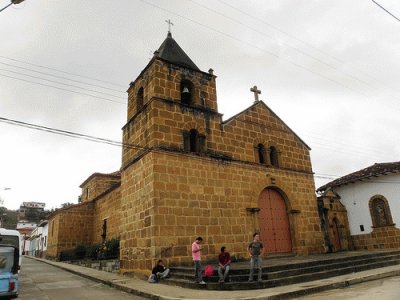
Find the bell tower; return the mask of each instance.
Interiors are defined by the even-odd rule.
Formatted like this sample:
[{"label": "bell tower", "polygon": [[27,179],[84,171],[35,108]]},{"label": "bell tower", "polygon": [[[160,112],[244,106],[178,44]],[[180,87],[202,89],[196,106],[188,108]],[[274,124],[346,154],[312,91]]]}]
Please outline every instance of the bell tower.
[{"label": "bell tower", "polygon": [[139,146],[135,148],[124,148],[123,157],[123,167],[144,151],[157,148],[181,150],[185,149],[183,138],[185,127],[187,132],[196,127],[199,136],[204,136],[211,133],[210,124],[210,118],[220,122],[222,118],[217,109],[216,78],[211,68],[208,72],[201,71],[172,37],[171,31],[168,35],[147,65],[128,89],[128,107],[127,122],[123,129],[123,143]]}]

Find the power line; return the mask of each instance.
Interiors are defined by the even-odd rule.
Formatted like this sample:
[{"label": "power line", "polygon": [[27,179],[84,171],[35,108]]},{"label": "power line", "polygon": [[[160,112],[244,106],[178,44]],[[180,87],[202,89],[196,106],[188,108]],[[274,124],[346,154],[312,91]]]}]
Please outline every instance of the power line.
[{"label": "power line", "polygon": [[10,70],[0,68],[0,71],[3,71],[12,73],[25,76],[28,77],[45,81],[58,84],[76,88],[91,92],[93,92],[101,94],[108,96],[114,97],[120,99],[125,99],[125,98],[113,95],[113,94],[106,93],[98,91],[85,88],[75,85],[67,84],[62,82],[50,80],[42,77],[34,76],[27,74]]},{"label": "power line", "polygon": [[[348,64],[344,61],[326,52],[325,52],[306,41],[302,40],[295,36],[270,23],[266,22],[265,20],[258,17],[240,9],[222,0],[217,0],[222,4],[233,9],[234,10],[239,12],[266,25],[283,34],[289,37],[294,40],[295,40],[328,57],[342,64],[343,65]],[[398,93],[400,92],[400,90],[389,85],[385,82],[369,74],[364,71],[353,66],[352,68],[359,72],[363,74],[380,84]]]},{"label": "power line", "polygon": [[389,11],[383,7],[383,6],[376,2],[377,1],[372,0],[372,2],[376,4],[376,5],[382,9],[387,13],[397,20],[398,21],[400,21],[400,19],[398,18]]},{"label": "power line", "polygon": [[[116,146],[121,147],[126,147],[131,149],[142,150],[151,150],[151,148],[144,146],[137,145],[128,143],[124,143],[108,139],[93,136],[54,128],[29,123],[11,119],[0,117],[0,122],[6,123],[12,125],[45,132],[84,140]],[[329,180],[336,179],[342,176],[336,175],[319,173],[315,173],[313,177],[324,179],[331,179]]]},{"label": "power line", "polygon": [[76,91],[62,88],[46,84],[42,83],[40,83],[24,79],[6,75],[2,74],[0,74],[0,76],[1,76],[13,79],[39,85],[49,87],[56,89],[73,93],[87,96],[107,101],[126,105],[126,103],[124,102],[119,101],[106,98],[89,94]]},{"label": "power line", "polygon": [[36,130],[43,131],[64,136],[81,139],[99,143],[102,143],[115,146],[124,147],[135,149],[144,150],[149,150],[148,147],[131,144],[124,143],[108,139],[77,133],[53,128],[34,124],[24,122],[6,118],[0,117],[0,122],[7,123],[13,125]]},{"label": "power line", "polygon": [[[292,49],[301,54],[334,70],[340,72],[344,74],[350,78],[359,82],[370,88],[370,83],[369,83],[354,76],[353,75],[346,72],[340,70],[335,66],[330,64],[299,49],[293,46],[282,41],[281,43],[285,46]],[[208,7],[193,0],[189,0],[193,3],[201,7],[214,13],[224,17],[232,21],[253,31],[263,36],[273,40],[275,41],[275,38],[267,34],[240,21],[236,19],[226,15],[214,9]],[[231,7],[233,6],[228,5]]]},{"label": "power line", "polygon": [[[62,70],[46,66],[34,64],[23,60],[19,60],[14,58],[11,58],[6,56],[0,55],[0,58],[2,58],[29,65],[50,70],[55,71],[66,74],[79,77],[88,79],[116,86],[124,88],[126,88],[126,86],[123,86],[123,85],[111,82],[98,79],[91,77],[78,74],[64,71]],[[120,90],[115,90],[118,91]]]},{"label": "power line", "polygon": [[[365,97],[372,100],[377,101],[377,100],[371,97],[369,93],[365,93],[361,91],[346,85],[340,82],[306,67],[299,64],[290,60],[280,56],[266,49],[253,44],[226,33],[220,30],[214,28],[210,26],[199,22],[160,6],[149,2],[145,0],[140,1],[148,5],[164,11],[177,16],[183,19],[200,26],[225,36],[233,40],[242,43],[240,44],[245,44],[251,47],[267,53],[277,58],[285,61],[295,66],[300,69],[306,70],[306,71],[324,79],[336,84]],[[385,103],[385,105],[389,106],[394,109],[400,110],[398,107],[392,106]]]},{"label": "power line", "polygon": [[6,63],[2,62],[0,62],[0,64],[5,65],[7,66],[21,69],[36,73],[48,76],[54,77],[60,79],[64,79],[70,81],[87,85],[92,86],[99,88],[115,91],[120,93],[124,93],[123,91],[109,88],[93,84],[85,82],[72,79],[70,79],[66,77],[59,76],[48,73],[35,70],[19,66]]}]

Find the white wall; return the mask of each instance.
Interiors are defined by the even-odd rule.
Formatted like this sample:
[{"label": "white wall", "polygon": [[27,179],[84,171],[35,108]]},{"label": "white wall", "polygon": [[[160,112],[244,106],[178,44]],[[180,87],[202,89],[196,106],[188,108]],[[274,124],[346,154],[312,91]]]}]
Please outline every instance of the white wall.
[{"label": "white wall", "polygon": [[47,224],[42,227],[41,244],[40,243],[41,247],[40,250],[46,251],[47,250],[48,236],[48,224]]},{"label": "white wall", "polygon": [[[369,208],[369,200],[376,195],[383,195],[388,201],[393,221],[396,225],[396,228],[399,228],[400,222],[400,175],[393,174],[395,175],[389,175],[377,177],[369,180],[359,181],[344,186],[332,188],[334,191],[340,195],[342,204],[346,207],[348,214],[351,235],[365,234],[372,232],[372,221]],[[360,231],[360,225],[364,225],[364,231]]]}]

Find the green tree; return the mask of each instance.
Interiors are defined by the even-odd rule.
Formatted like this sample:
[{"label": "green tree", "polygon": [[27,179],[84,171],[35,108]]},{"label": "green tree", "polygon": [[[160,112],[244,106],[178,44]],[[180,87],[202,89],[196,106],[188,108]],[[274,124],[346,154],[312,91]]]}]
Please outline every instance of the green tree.
[{"label": "green tree", "polygon": [[8,210],[8,209],[4,207],[0,207],[0,213],[2,226],[1,227],[8,229],[16,229],[16,227],[18,219],[18,215],[17,211],[12,210]]},{"label": "green tree", "polygon": [[62,204],[61,203],[61,208],[66,208],[76,204],[68,202],[67,202]]}]

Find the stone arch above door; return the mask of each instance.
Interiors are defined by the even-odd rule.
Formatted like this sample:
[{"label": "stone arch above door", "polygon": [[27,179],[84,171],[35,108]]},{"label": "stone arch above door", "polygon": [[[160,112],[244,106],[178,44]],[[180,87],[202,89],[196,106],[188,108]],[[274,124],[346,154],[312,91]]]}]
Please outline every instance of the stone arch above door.
[{"label": "stone arch above door", "polygon": [[266,188],[261,193],[258,200],[259,214],[259,220],[260,236],[266,250],[266,253],[285,253],[292,252],[292,240],[287,205],[285,199],[278,189]]}]

